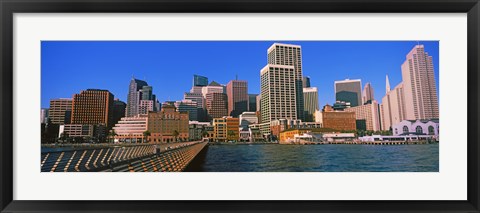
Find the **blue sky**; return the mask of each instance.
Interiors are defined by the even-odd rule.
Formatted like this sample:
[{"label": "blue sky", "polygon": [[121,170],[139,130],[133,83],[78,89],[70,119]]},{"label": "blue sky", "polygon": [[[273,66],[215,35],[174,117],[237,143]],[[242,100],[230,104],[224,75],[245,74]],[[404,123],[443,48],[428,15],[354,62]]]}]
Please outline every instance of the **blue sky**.
[{"label": "blue sky", "polygon": [[[375,93],[375,98],[380,102],[385,93],[385,75],[389,76],[391,88],[395,87],[401,80],[401,65],[405,60],[406,54],[418,43],[415,41],[41,41],[41,108],[48,108],[50,98],[67,98],[80,91],[91,88],[108,90],[121,100],[126,101],[129,83],[132,77],[147,81],[161,102],[169,100],[182,100],[184,92],[191,90],[193,74],[205,76],[224,85],[237,76],[241,80],[247,80],[249,93],[259,93],[260,69],[267,65],[267,49],[275,42],[302,45],[303,75],[311,77],[311,86],[319,88],[319,106],[334,102],[334,80],[362,79],[362,89],[367,82],[371,82]],[[434,58],[435,77],[438,91],[439,41],[418,41],[425,46],[426,51]]]}]

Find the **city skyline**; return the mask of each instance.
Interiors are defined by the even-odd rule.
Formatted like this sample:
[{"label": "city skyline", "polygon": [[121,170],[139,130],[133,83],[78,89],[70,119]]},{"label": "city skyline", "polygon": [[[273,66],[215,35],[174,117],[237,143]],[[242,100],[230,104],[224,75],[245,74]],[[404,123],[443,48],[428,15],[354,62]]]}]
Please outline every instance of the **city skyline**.
[{"label": "city skyline", "polygon": [[[192,76],[196,74],[207,77],[210,82],[215,81],[225,85],[231,80],[237,79],[248,81],[248,94],[260,94],[259,71],[267,62],[266,51],[275,41],[258,41],[206,42],[202,41],[194,42],[89,42],[84,41],[72,42],[50,42],[42,42],[42,108],[48,108],[50,99],[63,98],[70,98],[81,90],[92,89],[105,89],[109,91],[122,101],[127,102],[128,84],[133,76],[142,80],[147,80],[154,89],[159,102],[182,100],[184,93],[192,87]],[[437,92],[439,87],[438,60],[438,42],[415,41],[409,42],[392,41],[370,42],[360,41],[356,42],[326,41],[280,41],[284,43],[290,43],[302,46],[302,53],[303,75],[310,77],[311,87],[318,87],[319,105],[331,104],[335,101],[334,82],[346,79],[361,79],[362,83],[361,88],[369,81],[376,92],[375,99],[380,100],[384,96],[385,76],[389,76],[390,84],[395,85],[401,82],[401,66],[405,59],[406,54],[418,43],[425,45],[425,49],[433,58],[433,62]],[[180,64],[167,59],[174,57],[178,58],[180,53],[186,49],[196,52],[204,47],[210,48],[209,54],[191,58],[184,57],[179,58],[189,62]],[[128,61],[119,59],[132,55],[126,50],[136,50],[141,56],[133,57]],[[166,70],[175,65],[175,70],[168,71],[161,68],[156,72],[150,72],[159,64],[163,64]],[[133,69],[129,75],[129,67],[135,65],[146,67],[140,70],[137,75]],[[222,70],[229,66],[238,68],[231,71]],[[155,59],[155,55],[162,55],[165,60]],[[141,77],[142,73],[149,76],[145,79]],[[238,53],[231,54],[233,47]],[[250,54],[241,54],[245,50]],[[79,69],[86,70],[81,72],[75,71]],[[188,68],[193,66],[198,66],[198,68]],[[234,57],[239,54],[242,58]],[[127,65],[121,68],[116,66]],[[350,67],[359,67],[354,70]]]}]

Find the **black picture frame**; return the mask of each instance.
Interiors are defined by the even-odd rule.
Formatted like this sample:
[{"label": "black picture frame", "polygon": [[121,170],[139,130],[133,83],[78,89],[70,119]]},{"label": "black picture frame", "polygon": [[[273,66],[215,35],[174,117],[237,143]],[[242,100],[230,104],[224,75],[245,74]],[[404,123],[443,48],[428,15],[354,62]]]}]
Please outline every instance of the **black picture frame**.
[{"label": "black picture frame", "polygon": [[[197,0],[91,0],[87,1],[47,0],[0,0],[1,18],[1,52],[0,62],[1,66],[0,121],[0,159],[0,212],[169,212],[323,212],[480,212],[479,201],[479,136],[478,115],[480,89],[479,66],[480,62],[479,51],[480,39],[479,35],[480,5],[478,0],[335,0]],[[12,156],[13,140],[13,94],[13,13],[104,13],[128,12],[157,13],[181,13],[192,12],[196,13],[209,12],[215,13],[222,12],[234,13],[259,12],[275,13],[280,12],[311,13],[463,13],[468,14],[468,162],[468,199],[464,201],[267,201],[108,201],[13,201],[13,160]]]}]

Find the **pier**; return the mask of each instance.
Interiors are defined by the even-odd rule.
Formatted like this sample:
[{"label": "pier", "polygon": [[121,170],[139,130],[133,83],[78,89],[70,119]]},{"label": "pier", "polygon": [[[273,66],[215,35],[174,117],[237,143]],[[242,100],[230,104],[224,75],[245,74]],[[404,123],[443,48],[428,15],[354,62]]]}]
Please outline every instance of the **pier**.
[{"label": "pier", "polygon": [[53,147],[47,145],[46,148],[61,149],[61,151],[50,151],[42,152],[41,157],[41,172],[109,172],[160,172],[171,171],[178,172],[183,171],[196,156],[207,146],[207,142],[198,141],[196,142],[187,142],[160,144],[107,144],[85,145],[62,145]]}]

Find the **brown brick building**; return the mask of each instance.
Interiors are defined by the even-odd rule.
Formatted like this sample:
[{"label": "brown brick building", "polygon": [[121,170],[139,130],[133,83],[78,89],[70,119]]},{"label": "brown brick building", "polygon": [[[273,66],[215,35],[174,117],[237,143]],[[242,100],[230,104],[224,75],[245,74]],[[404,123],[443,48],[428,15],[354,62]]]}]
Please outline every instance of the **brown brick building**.
[{"label": "brown brick building", "polygon": [[206,105],[207,111],[209,118],[210,121],[214,118],[221,118],[228,115],[227,109],[228,105],[227,95],[223,93],[210,93],[206,94]]},{"label": "brown brick building", "polygon": [[113,110],[114,96],[107,90],[92,89],[82,90],[80,94],[76,94],[73,96],[72,107],[71,124],[84,124],[101,125],[105,125],[109,130],[113,125]]},{"label": "brown brick building", "polygon": [[188,112],[177,112],[175,107],[170,105],[164,105],[160,112],[148,112],[148,131],[150,132],[149,141],[155,143],[161,142],[166,143],[180,141],[187,141],[189,137],[189,116]]},{"label": "brown brick building", "polygon": [[331,106],[327,105],[324,108],[323,112],[321,113],[322,119],[322,127],[324,128],[328,128],[336,130],[356,130],[356,117],[355,112],[339,111],[334,111]]}]

